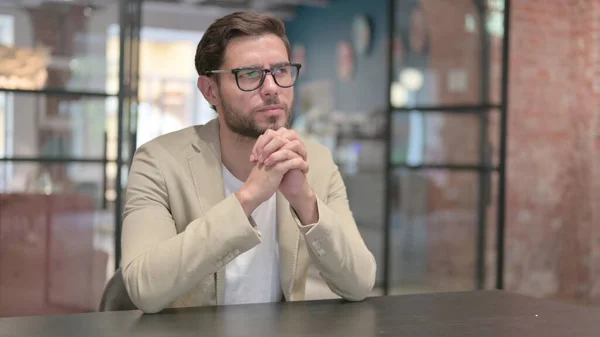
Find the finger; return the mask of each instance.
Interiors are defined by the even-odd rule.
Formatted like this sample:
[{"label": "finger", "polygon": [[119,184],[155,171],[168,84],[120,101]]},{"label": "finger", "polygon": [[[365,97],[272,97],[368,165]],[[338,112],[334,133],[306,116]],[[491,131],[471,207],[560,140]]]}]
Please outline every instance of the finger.
[{"label": "finger", "polygon": [[[301,146],[301,144],[296,141],[288,143],[278,150],[274,152],[268,157],[265,159],[264,163],[269,166],[274,164],[279,161],[292,158],[288,152],[290,152],[302,158],[306,161],[307,154],[306,149]],[[278,152],[282,152],[281,154]]]},{"label": "finger", "polygon": [[301,155],[304,159],[305,160],[307,160],[307,153],[305,143],[295,130],[290,130],[284,129],[284,134],[283,136],[291,142],[293,142],[296,144],[290,145],[286,148],[292,148]]},{"label": "finger", "polygon": [[298,165],[293,164],[296,162],[289,164],[293,166],[287,167],[279,165],[290,161],[291,160],[301,159],[298,155],[294,155],[291,159],[285,160],[274,164],[275,166],[268,167],[266,168],[273,169],[278,169],[281,174],[285,174],[290,171],[296,169],[301,170],[306,175],[309,171],[309,167],[308,163],[304,162],[305,163],[298,162]]},{"label": "finger", "polygon": [[260,144],[258,144],[261,139],[262,135],[258,137],[257,140],[254,145],[252,149],[250,154],[250,158],[249,158],[252,163],[258,159],[257,150],[257,146]]},{"label": "finger", "polygon": [[286,138],[276,137],[271,139],[271,141],[266,144],[262,149],[259,149],[259,155],[258,157],[259,163],[263,163],[271,154],[279,150],[286,144],[289,142]]},{"label": "finger", "polygon": [[281,149],[271,154],[263,163],[267,166],[271,166],[277,163],[285,161],[291,159],[295,157],[300,157],[297,153],[291,150],[283,149]]},{"label": "finger", "polygon": [[297,140],[293,140],[284,145],[281,149],[290,150],[297,153],[299,155],[305,160],[307,160],[307,153],[306,149],[301,141]]},{"label": "finger", "polygon": [[309,167],[308,162],[307,164],[302,166],[300,169],[303,173],[307,174],[309,170]]},{"label": "finger", "polygon": [[255,143],[255,144],[251,153],[254,154],[254,158],[258,160],[260,148],[261,149],[276,136],[278,136],[276,132],[270,129],[268,129],[261,136],[260,135]]},{"label": "finger", "polygon": [[252,159],[257,160],[258,158],[258,147],[261,146],[261,145],[263,141],[264,135],[260,135],[257,139],[252,149],[251,154],[251,161]]},{"label": "finger", "polygon": [[303,146],[304,144],[304,143],[298,134],[295,130],[289,130],[284,128],[280,128],[278,131],[278,134],[279,132],[281,136],[291,141],[296,140],[298,140]]},{"label": "finger", "polygon": [[302,170],[304,172],[308,172],[309,166],[308,168],[308,163],[301,158],[302,157],[296,157],[294,158],[293,158],[277,164],[273,167],[277,170],[282,174],[284,174],[291,170],[296,169]]},{"label": "finger", "polygon": [[[292,141],[296,140],[300,142],[301,146],[305,148],[304,143],[295,130],[291,130],[281,127],[276,131],[269,129],[265,131],[265,133],[258,138],[251,152],[251,162],[260,161],[259,159],[266,144],[272,141],[276,137],[278,137]],[[267,155],[263,155],[263,160],[266,159]],[[306,156],[304,156],[304,157],[306,161]]]}]

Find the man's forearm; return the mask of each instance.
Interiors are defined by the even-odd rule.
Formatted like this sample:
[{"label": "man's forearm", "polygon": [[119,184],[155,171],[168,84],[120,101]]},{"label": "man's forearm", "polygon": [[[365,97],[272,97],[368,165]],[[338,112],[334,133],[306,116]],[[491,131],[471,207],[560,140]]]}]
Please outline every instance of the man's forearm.
[{"label": "man's forearm", "polygon": [[[167,306],[174,300],[188,291],[203,278],[217,271],[232,259],[260,243],[260,237],[255,231],[233,196],[214,206],[204,217],[191,222],[184,231],[172,237],[160,236],[156,233],[165,233],[164,227],[173,225],[164,221],[166,213],[150,213],[144,209],[132,212],[125,218],[123,230],[123,275],[124,281],[133,302],[140,309],[148,313],[158,312]],[[222,226],[228,222],[228,226]]]},{"label": "man's forearm", "polygon": [[261,203],[254,200],[257,198],[253,198],[251,190],[250,192],[246,187],[241,187],[238,191],[234,193],[235,196],[238,200],[247,217],[249,217],[259,205]]},{"label": "man's forearm", "polygon": [[312,190],[307,184],[305,188],[302,193],[297,196],[289,198],[293,200],[288,200],[290,204],[298,216],[299,219],[304,226],[315,224],[319,221],[319,216],[318,212],[317,199],[315,194]]},{"label": "man's forearm", "polygon": [[304,234],[311,258],[332,291],[344,298],[351,300],[361,300],[371,291],[375,281],[376,269],[376,263],[372,254],[365,245],[355,224],[346,202],[340,199],[331,201],[328,205],[319,200],[318,204],[319,220],[317,225]]}]

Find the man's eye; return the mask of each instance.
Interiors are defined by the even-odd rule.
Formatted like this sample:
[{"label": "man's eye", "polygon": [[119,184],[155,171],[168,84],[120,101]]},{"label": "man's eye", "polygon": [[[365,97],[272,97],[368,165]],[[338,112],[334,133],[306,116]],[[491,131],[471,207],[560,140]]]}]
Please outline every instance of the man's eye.
[{"label": "man's eye", "polygon": [[275,73],[278,74],[287,74],[289,72],[288,67],[283,67],[275,69]]},{"label": "man's eye", "polygon": [[242,77],[247,78],[254,78],[259,77],[261,72],[256,70],[254,71],[250,71],[242,72],[241,75]]}]

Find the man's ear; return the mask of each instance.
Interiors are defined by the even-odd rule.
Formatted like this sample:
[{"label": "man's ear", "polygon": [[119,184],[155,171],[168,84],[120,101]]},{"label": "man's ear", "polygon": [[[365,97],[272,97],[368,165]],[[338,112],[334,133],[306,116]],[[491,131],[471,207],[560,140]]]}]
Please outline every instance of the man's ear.
[{"label": "man's ear", "polygon": [[199,76],[197,83],[197,86],[207,101],[212,105],[217,106],[220,101],[220,96],[217,84],[215,80],[207,76]]}]

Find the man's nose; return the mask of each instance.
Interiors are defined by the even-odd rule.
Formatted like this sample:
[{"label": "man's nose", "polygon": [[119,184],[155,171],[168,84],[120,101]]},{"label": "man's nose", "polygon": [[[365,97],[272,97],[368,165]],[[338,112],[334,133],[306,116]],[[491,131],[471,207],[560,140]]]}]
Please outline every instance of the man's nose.
[{"label": "man's nose", "polygon": [[274,79],[271,73],[267,73],[266,72],[264,81],[262,86],[261,87],[261,94],[266,95],[273,95],[277,94],[279,88]]}]

